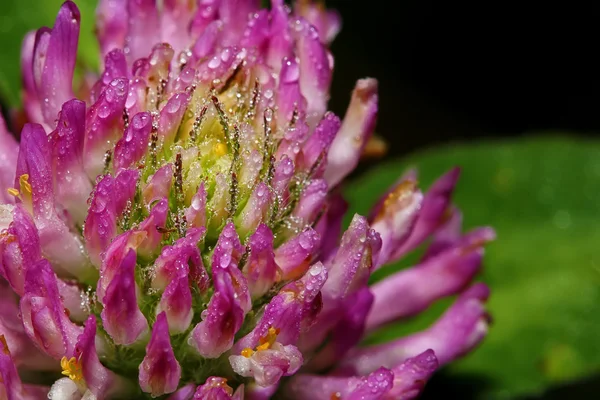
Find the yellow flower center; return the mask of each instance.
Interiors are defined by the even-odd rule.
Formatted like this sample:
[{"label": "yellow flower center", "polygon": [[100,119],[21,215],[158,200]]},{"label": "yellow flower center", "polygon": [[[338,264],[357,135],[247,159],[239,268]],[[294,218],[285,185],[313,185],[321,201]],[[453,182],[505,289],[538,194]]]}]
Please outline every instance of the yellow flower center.
[{"label": "yellow flower center", "polygon": [[74,356],[69,359],[63,356],[61,362],[62,374],[68,377],[75,382],[79,382],[83,380],[82,370],[82,366],[80,362]]}]

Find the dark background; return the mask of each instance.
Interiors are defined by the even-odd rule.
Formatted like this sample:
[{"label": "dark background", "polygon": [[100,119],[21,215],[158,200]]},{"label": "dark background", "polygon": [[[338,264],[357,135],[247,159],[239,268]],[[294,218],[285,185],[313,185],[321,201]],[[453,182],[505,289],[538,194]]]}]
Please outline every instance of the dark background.
[{"label": "dark background", "polygon": [[600,55],[600,11],[592,2],[464,2],[420,0],[327,0],[325,4],[340,11],[345,26],[331,47],[336,59],[331,106],[338,115],[343,115],[356,79],[367,76],[379,79],[380,111],[377,132],[390,143],[389,156],[398,156],[417,149],[459,140],[470,140],[483,137],[511,137],[539,131],[566,131],[570,134],[593,135],[600,131]]}]

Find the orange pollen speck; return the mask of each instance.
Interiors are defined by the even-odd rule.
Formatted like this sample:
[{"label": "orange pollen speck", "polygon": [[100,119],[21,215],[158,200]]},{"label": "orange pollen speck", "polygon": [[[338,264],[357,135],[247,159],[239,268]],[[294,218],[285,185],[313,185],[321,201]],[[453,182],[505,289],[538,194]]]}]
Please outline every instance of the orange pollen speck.
[{"label": "orange pollen speck", "polygon": [[4,335],[0,335],[0,342],[2,345],[2,350],[5,355],[10,355],[10,352],[8,347],[7,342]]},{"label": "orange pollen speck", "polygon": [[413,179],[409,179],[404,181],[399,184],[389,193],[385,199],[381,208],[375,220],[378,220],[384,217],[389,212],[393,212],[394,209],[398,209],[404,206],[402,203],[406,203],[410,197],[415,191],[417,184]]},{"label": "orange pollen speck", "polygon": [[330,399],[333,400],[340,400],[341,398],[341,394],[338,392],[334,392],[333,394],[332,392]]}]

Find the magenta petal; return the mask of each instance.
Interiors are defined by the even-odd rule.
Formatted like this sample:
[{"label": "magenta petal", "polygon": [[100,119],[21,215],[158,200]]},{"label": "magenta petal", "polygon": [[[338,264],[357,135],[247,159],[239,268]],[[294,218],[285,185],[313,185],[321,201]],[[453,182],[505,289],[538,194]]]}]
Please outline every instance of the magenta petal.
[{"label": "magenta petal", "polygon": [[174,141],[183,117],[192,96],[186,92],[182,92],[171,95],[171,96],[160,112],[159,124],[158,128],[159,140],[162,141],[164,149],[170,152],[170,147]]},{"label": "magenta petal", "polygon": [[132,167],[143,158],[146,153],[152,129],[152,116],[148,113],[145,112],[134,115],[128,127],[125,132],[124,137],[117,142],[114,152],[114,164],[115,170]]},{"label": "magenta petal", "polygon": [[196,194],[192,198],[190,206],[186,209],[184,213],[188,227],[193,227],[198,228],[206,226],[206,210],[207,194],[203,180],[199,186]]},{"label": "magenta petal", "polygon": [[136,250],[145,237],[145,232],[135,231],[126,231],[115,238],[110,245],[102,257],[102,264],[100,270],[100,277],[97,284],[96,294],[99,301],[103,302],[106,291],[115,276],[119,270],[124,258],[129,254],[131,250]]},{"label": "magenta petal", "polygon": [[392,260],[396,260],[415,248],[420,244],[431,234],[442,225],[444,221],[444,217],[450,205],[451,197],[460,174],[460,168],[453,168],[434,183],[424,197],[423,202],[413,229],[406,241],[393,252]]},{"label": "magenta petal", "polygon": [[147,87],[146,82],[143,78],[139,77],[134,77],[130,82],[125,105],[126,110],[129,115],[135,115],[141,112],[145,112],[147,108],[146,106],[147,98]]},{"label": "magenta petal", "polygon": [[275,259],[277,264],[281,269],[283,274],[282,279],[286,280],[296,278],[302,275],[308,268],[314,254],[318,248],[320,237],[312,228],[308,228],[286,242],[275,250]]},{"label": "magenta petal", "polygon": [[287,125],[292,119],[294,112],[297,112],[299,117],[305,116],[307,105],[306,99],[301,94],[299,81],[300,77],[300,71],[297,59],[285,57],[282,62],[279,85],[277,93],[278,99],[278,107],[277,114],[279,126],[283,127]]},{"label": "magenta petal", "polygon": [[277,73],[282,66],[282,60],[294,58],[294,50],[293,52],[294,40],[290,34],[289,13],[289,9],[283,0],[271,0],[271,34],[268,52],[266,59],[267,64]]},{"label": "magenta petal", "polygon": [[270,21],[269,10],[263,9],[255,13],[249,15],[249,20],[247,21],[247,25],[240,42],[240,46],[247,48],[256,48],[263,55],[267,49],[270,33]]},{"label": "magenta petal", "polygon": [[215,274],[214,280],[215,290],[205,311],[201,322],[196,325],[192,332],[192,343],[200,354],[206,358],[216,358],[232,347],[234,340],[234,336],[241,327],[244,317],[244,311],[239,305],[235,295],[235,289],[230,275],[225,273]]},{"label": "magenta petal", "polygon": [[381,366],[393,367],[419,354],[427,349],[433,349],[441,365],[445,364],[458,358],[474,348],[486,336],[488,325],[488,317],[483,305],[489,294],[489,289],[483,284],[476,284],[460,295],[453,305],[427,330],[380,345],[365,347],[351,351],[346,360],[342,361],[341,366],[344,370],[350,368],[360,374],[368,373]]},{"label": "magenta petal", "polygon": [[236,225],[241,236],[245,238],[254,231],[260,223],[267,222],[269,207],[273,201],[273,195],[268,185],[263,182],[259,182],[255,187],[242,211],[237,224]]},{"label": "magenta petal", "polygon": [[[169,81],[170,65],[174,56],[173,48],[167,43],[158,43],[153,46],[148,58],[139,58],[133,65],[133,75],[139,77],[144,78],[148,84],[148,98],[149,102],[160,102],[158,96],[161,89],[162,82]],[[140,0],[145,2],[146,0]],[[149,0],[153,2],[155,0]]]},{"label": "magenta petal", "polygon": [[352,95],[352,99],[340,128],[332,144],[328,154],[327,167],[325,173],[325,177],[331,187],[336,185],[354,169],[358,163],[363,150],[375,127],[378,107],[377,80],[369,78],[358,81]]},{"label": "magenta petal", "polygon": [[283,195],[286,190],[293,175],[295,170],[294,166],[294,162],[285,154],[276,164],[274,173],[274,177],[272,182],[272,186],[278,195]]},{"label": "magenta petal", "polygon": [[78,338],[73,356],[78,360],[82,367],[82,372],[87,388],[98,398],[105,398],[117,394],[124,389],[124,385],[120,378],[102,364],[99,359],[97,354],[95,342],[96,336],[96,319],[92,314],[87,319],[83,332]]},{"label": "magenta petal", "polygon": [[84,226],[84,234],[86,249],[92,263],[97,266],[101,266],[101,255],[108,247],[117,233],[117,217],[115,203],[115,190],[114,179],[109,175],[105,175],[97,184],[92,195],[87,217]]},{"label": "magenta petal", "polygon": [[223,33],[224,37],[222,39],[226,45],[231,45],[237,42],[241,37],[243,33],[250,15],[259,11],[260,9],[260,1],[256,0],[247,0],[243,1],[237,0],[221,0],[219,8],[219,16],[228,29]]},{"label": "magenta petal", "polygon": [[328,186],[325,180],[318,179],[310,182],[304,189],[292,214],[295,217],[307,224],[315,220],[319,213],[322,212],[325,205],[326,198],[328,191]]},{"label": "magenta petal", "polygon": [[130,63],[148,55],[155,44],[160,42],[160,35],[158,13],[155,0],[131,0],[127,2],[127,7],[123,9],[129,16],[128,32],[125,45],[128,50],[127,56]]},{"label": "magenta petal", "polygon": [[161,40],[169,42],[174,48],[178,52],[190,45],[189,27],[196,10],[192,2],[184,0],[165,0],[160,15],[160,20]]},{"label": "magenta petal", "polygon": [[164,246],[160,255],[155,261],[152,282],[152,287],[163,291],[171,281],[176,279],[181,270],[189,271],[190,278],[194,279],[201,291],[205,290],[208,284],[208,276],[203,265],[200,251],[198,247],[198,243],[202,238],[204,234],[204,229],[193,228],[188,230],[185,237],[179,239],[171,246]]},{"label": "magenta petal", "polygon": [[321,258],[325,260],[329,259],[337,250],[337,248],[340,238],[345,215],[348,209],[348,204],[344,199],[341,194],[336,193],[328,199],[327,205],[327,209],[317,224],[315,229],[319,234],[321,238]]},{"label": "magenta petal", "polygon": [[95,83],[91,89],[89,102],[94,103],[96,102],[103,91],[110,83],[116,79],[123,78],[128,78],[129,76],[128,68],[124,53],[121,49],[114,49],[104,56],[104,70],[99,80]]},{"label": "magenta petal", "polygon": [[186,331],[190,324],[193,316],[192,303],[192,296],[190,288],[187,270],[181,269],[178,273],[167,286],[162,296],[159,304],[157,308],[157,312],[164,312],[167,318],[170,332],[174,334],[178,333],[182,333]]},{"label": "magenta petal", "polygon": [[169,198],[169,193],[171,189],[173,173],[173,164],[166,164],[155,172],[149,179],[147,184],[142,190],[142,196],[146,205],[150,205],[156,201],[165,198]]},{"label": "magenta petal", "polygon": [[389,190],[378,202],[372,212],[371,222],[373,229],[380,233],[382,240],[382,248],[376,260],[375,268],[379,268],[387,263],[397,260],[393,253],[406,242],[412,233],[423,202],[423,196],[420,190],[417,188],[415,179],[410,173],[409,176],[402,179]]},{"label": "magenta petal", "polygon": [[305,399],[318,400],[328,400],[335,398],[353,400],[376,400],[383,399],[385,394],[389,392],[392,387],[394,378],[394,373],[388,369],[384,368],[380,368],[367,376],[346,377],[324,376],[301,374],[296,376],[287,384],[285,392],[288,399],[293,400],[301,400]]},{"label": "magenta petal", "polygon": [[100,0],[96,12],[96,30],[102,55],[106,55],[112,50],[116,48],[120,49],[124,48],[126,38],[128,30],[128,19],[127,0]]},{"label": "magenta petal", "polygon": [[303,169],[310,170],[320,157],[326,157],[329,151],[330,147],[340,128],[341,122],[337,116],[331,112],[327,112],[317,126],[312,134],[304,144],[302,149],[303,155]]},{"label": "magenta petal", "polygon": [[317,29],[320,38],[322,42],[328,45],[332,42],[339,32],[342,24],[340,15],[334,10],[326,10],[319,2],[307,1],[294,2],[294,13],[303,17],[312,25]]},{"label": "magenta petal", "polygon": [[138,251],[143,257],[152,258],[160,253],[163,236],[161,229],[166,227],[167,218],[169,210],[169,205],[167,199],[162,199],[153,206],[149,216],[145,220],[141,222],[138,229],[146,233],[146,237],[139,246]]},{"label": "magenta petal", "polygon": [[244,249],[240,242],[233,223],[229,223],[225,227],[222,232],[213,253],[212,262],[213,279],[222,282],[226,282],[229,280],[220,280],[219,275],[229,275],[235,292],[236,303],[243,309],[244,313],[248,312],[252,307],[251,300],[246,279],[238,266],[240,260]]},{"label": "magenta petal", "polygon": [[[178,76],[174,80],[170,80],[168,90],[171,92],[179,92],[187,90],[192,90],[195,77],[195,69],[188,65],[186,65],[181,71]],[[182,62],[181,58],[179,62]]]},{"label": "magenta petal", "polygon": [[125,78],[117,78],[110,82],[103,90],[98,99],[88,110],[86,117],[86,133],[84,147],[84,163],[87,174],[92,179],[103,172],[105,155],[107,151],[112,150],[113,146],[122,135],[124,126],[123,115],[128,92],[128,80]]},{"label": "magenta petal", "polygon": [[153,326],[150,341],[146,348],[146,354],[139,368],[139,380],[140,386],[144,392],[149,393],[154,397],[173,392],[177,389],[179,381],[181,377],[181,367],[176,359],[170,342],[169,329],[165,312],[159,314]]},{"label": "magenta petal", "polygon": [[193,397],[194,400],[233,400],[231,393],[234,391],[227,385],[227,379],[219,377],[209,377],[203,385],[199,385]]},{"label": "magenta petal", "polygon": [[53,154],[55,173],[56,198],[61,205],[67,209],[76,223],[81,224],[85,218],[87,207],[87,200],[92,188],[90,181],[84,170],[82,156],[85,133],[85,102],[73,99],[63,105],[53,140]]},{"label": "magenta petal", "polygon": [[65,222],[59,216],[55,207],[52,171],[52,151],[45,132],[41,126],[36,124],[26,124],[22,132],[19,155],[17,162],[17,176],[21,178],[24,174],[28,174],[31,188],[31,201],[27,198],[28,187],[21,187],[20,178],[16,179],[15,186],[19,189],[24,206],[28,209],[32,209],[35,223],[38,229],[43,255],[52,262],[57,271],[64,275],[76,275],[83,279],[87,278],[90,273],[90,266],[82,250],[82,246],[77,235],[71,232]]},{"label": "magenta petal", "polygon": [[41,253],[40,242],[37,230],[31,217],[21,205],[16,205],[12,212],[13,216],[12,221],[7,230],[7,235],[0,236],[0,273],[6,280],[17,294],[21,296],[24,294],[24,284],[27,269],[32,266],[41,259]]},{"label": "magenta petal", "polygon": [[[375,328],[384,323],[397,319],[412,316],[422,311],[435,301],[443,297],[455,294],[463,290],[471,281],[480,268],[483,254],[482,242],[474,243],[467,241],[462,245],[458,245],[428,259],[421,264],[414,267],[397,272],[372,286],[372,290],[375,296],[375,303],[367,322],[369,330]],[[397,293],[403,293],[403,300],[400,305],[397,300]]]},{"label": "magenta petal", "polygon": [[104,85],[108,85],[112,80],[119,78],[128,78],[129,76],[128,68],[124,53],[123,52],[120,47],[109,52],[105,57],[105,61],[104,70],[102,75],[101,80]]},{"label": "magenta petal", "polygon": [[432,350],[427,350],[422,353],[412,358],[408,359],[401,364],[392,369],[394,376],[393,387],[384,397],[385,400],[409,400],[417,398],[422,391],[426,383],[438,367],[438,360]]},{"label": "magenta petal", "polygon": [[13,186],[13,183],[15,179],[15,173],[18,154],[18,145],[15,139],[7,129],[1,114],[0,117],[0,202],[3,204],[14,203],[14,198],[7,193],[7,189]]},{"label": "magenta petal", "polygon": [[117,176],[114,180],[114,188],[115,190],[114,195],[115,211],[118,217],[129,207],[128,203],[133,201],[136,193],[137,186],[139,175],[139,170],[122,170],[117,172]]},{"label": "magenta petal", "polygon": [[32,346],[32,343],[25,331],[20,314],[18,299],[10,289],[4,282],[0,282],[0,336],[4,336],[4,339],[10,350],[12,359],[15,364],[18,368],[37,370],[53,370],[56,366],[56,360],[39,350],[37,346]]},{"label": "magenta petal", "polygon": [[327,262],[329,273],[329,277],[323,288],[324,297],[329,300],[342,299],[366,285],[373,265],[372,260],[376,258],[381,245],[381,240],[378,233],[370,228],[365,218],[359,215],[355,215],[349,227],[342,237],[339,249],[333,259]]},{"label": "magenta petal", "polygon": [[306,98],[308,106],[307,113],[307,118],[315,123],[321,119],[327,108],[327,103],[329,99],[329,88],[331,83],[332,73],[332,66],[330,62],[330,56],[324,45],[320,42],[318,33],[315,28],[302,18],[298,18],[294,23],[294,32],[297,40],[296,51],[300,61],[300,85],[302,94]]},{"label": "magenta petal", "polygon": [[36,52],[35,57],[43,57],[43,67],[39,83],[37,87],[42,107],[42,111],[46,125],[54,128],[61,106],[67,101],[73,97],[72,85],[73,75],[76,59],[80,20],[80,14],[76,5],[72,1],[67,1],[61,6],[53,28],[49,36],[47,44],[44,49]]},{"label": "magenta petal", "polygon": [[26,270],[25,291],[20,303],[20,310],[25,331],[29,337],[37,346],[55,359],[59,359],[67,354],[71,354],[73,350],[78,336],[82,329],[70,321],[65,311],[58,289],[56,276],[47,260],[42,260]]},{"label": "magenta petal", "polygon": [[218,6],[221,0],[197,0],[197,10],[193,17],[190,27],[191,35],[197,36],[201,34],[206,30],[208,25],[215,20],[218,16]]},{"label": "magenta petal", "polygon": [[250,252],[246,263],[243,268],[243,272],[247,278],[250,294],[253,299],[258,298],[266,293],[280,277],[281,273],[274,259],[273,244],[274,236],[266,224],[260,224],[255,233],[250,236],[249,243]]},{"label": "magenta petal", "polygon": [[[134,271],[136,264],[136,253],[132,248],[123,259],[118,270],[114,275],[110,283],[102,300],[104,307],[101,314],[104,327],[106,331],[113,339],[116,344],[129,345],[135,342],[148,328],[148,324],[144,316],[137,305]],[[122,322],[127,320],[127,325]]]},{"label": "magenta petal", "polygon": [[34,121],[41,123],[43,120],[40,101],[36,87],[36,81],[33,68],[34,62],[34,53],[36,42],[37,32],[28,32],[24,38],[22,43],[20,63],[23,87],[23,106],[29,121]]},{"label": "magenta petal", "polygon": [[32,204],[27,204],[27,198],[21,199],[25,206],[32,210],[35,219],[50,219],[55,215],[52,169],[52,154],[51,147],[46,134],[42,126],[37,124],[26,124],[22,131],[16,170],[17,174],[14,185],[23,195],[27,190],[27,188],[21,188],[20,176],[24,174],[28,174],[31,187],[31,200]]},{"label": "magenta petal", "polygon": [[85,294],[84,292],[77,282],[72,280],[64,281],[58,278],[57,282],[59,293],[69,317],[72,321],[81,322],[85,321],[89,314],[89,309],[87,309],[87,302],[83,301]]}]

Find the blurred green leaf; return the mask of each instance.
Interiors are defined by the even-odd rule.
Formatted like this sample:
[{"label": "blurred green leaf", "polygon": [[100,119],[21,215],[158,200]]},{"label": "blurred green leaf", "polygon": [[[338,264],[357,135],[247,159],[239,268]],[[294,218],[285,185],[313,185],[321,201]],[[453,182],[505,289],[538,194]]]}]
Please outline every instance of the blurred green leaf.
[{"label": "blurred green leaf", "polygon": [[[20,101],[21,78],[20,69],[20,51],[23,38],[28,31],[35,30],[43,26],[52,27],[56,16],[63,0],[5,0],[2,5],[2,15],[0,19],[0,42],[2,46],[2,63],[0,63],[0,94],[3,104],[16,107]],[[89,68],[95,68],[98,64],[98,45],[93,32],[96,0],[74,0],[81,12],[81,19],[82,23],[79,42],[78,59],[79,65]]]},{"label": "blurred green leaf", "polygon": [[[600,142],[570,139],[553,136],[513,141],[492,141],[467,145],[455,145],[416,154],[404,160],[385,163],[353,182],[346,192],[352,211],[365,215],[376,200],[399,176],[409,166],[419,167],[421,185],[426,188],[434,179],[454,165],[462,166],[463,170],[455,200],[465,214],[464,221],[467,228],[483,225],[496,227],[498,239],[488,247],[482,279],[492,287],[492,296],[488,304],[494,321],[487,339],[475,353],[448,368],[444,376],[463,383],[467,377],[476,377],[478,390],[468,398],[509,398],[517,395],[534,394],[577,378],[600,372]],[[371,341],[381,341],[427,327],[452,300],[447,299],[435,305],[423,315],[407,323],[393,325],[375,334]],[[400,268],[407,262],[390,267],[391,271]]]}]

